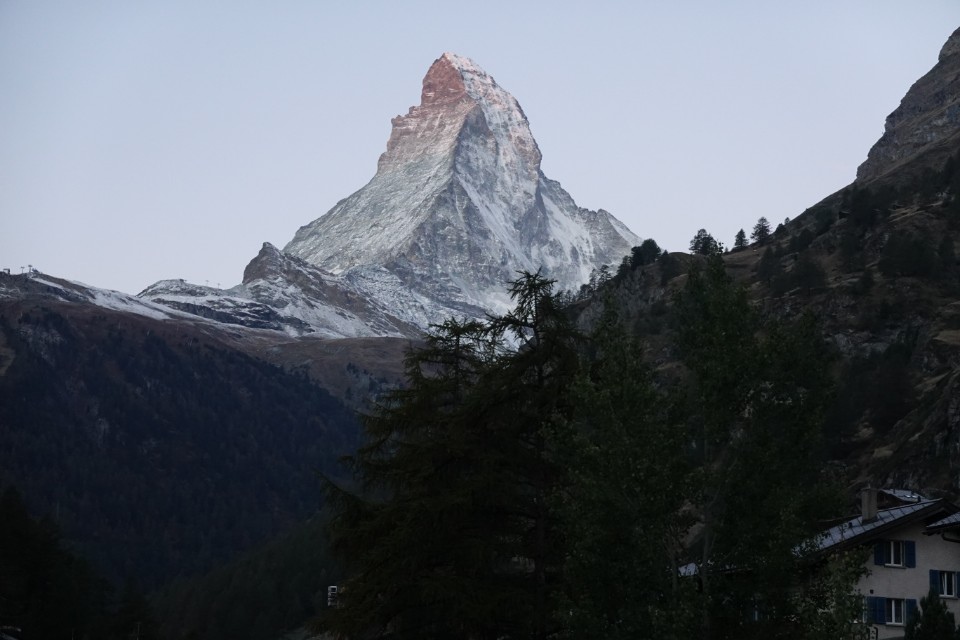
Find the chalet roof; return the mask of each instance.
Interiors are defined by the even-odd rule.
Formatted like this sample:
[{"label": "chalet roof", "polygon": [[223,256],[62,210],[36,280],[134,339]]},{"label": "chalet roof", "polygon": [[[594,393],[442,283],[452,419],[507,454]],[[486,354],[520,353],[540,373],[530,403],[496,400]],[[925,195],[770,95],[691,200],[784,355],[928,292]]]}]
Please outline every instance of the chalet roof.
[{"label": "chalet roof", "polygon": [[[915,493],[899,490],[885,490],[888,494],[901,500],[908,499],[909,503],[890,508],[877,510],[876,518],[868,522],[864,522],[862,516],[855,517],[829,528],[812,541],[810,545],[802,545],[797,551],[799,556],[813,550],[815,558],[848,547],[870,543],[889,531],[918,521],[922,522],[937,517],[941,518],[926,526],[926,533],[933,534],[952,527],[960,527],[960,513],[957,506],[943,499],[925,499]],[[700,573],[697,563],[689,563],[678,568],[679,576],[691,577]]]},{"label": "chalet roof", "polygon": [[939,513],[955,515],[956,507],[942,500],[926,500],[887,509],[878,510],[876,519],[868,522],[863,521],[862,516],[858,516],[828,529],[815,542],[815,549],[819,551],[833,550],[841,546],[865,543],[886,531]]},{"label": "chalet roof", "polygon": [[960,526],[960,512],[948,516],[938,521],[931,524],[926,527],[928,533],[936,533],[943,530]]}]

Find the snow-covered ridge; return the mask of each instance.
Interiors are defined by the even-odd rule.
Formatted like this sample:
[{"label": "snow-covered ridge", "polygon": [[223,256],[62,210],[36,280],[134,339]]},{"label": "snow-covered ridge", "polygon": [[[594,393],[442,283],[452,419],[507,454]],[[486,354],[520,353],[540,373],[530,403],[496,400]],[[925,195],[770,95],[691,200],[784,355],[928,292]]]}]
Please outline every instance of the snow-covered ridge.
[{"label": "snow-covered ridge", "polygon": [[159,281],[138,295],[152,302],[223,323],[284,332],[292,337],[306,336],[327,338],[417,335],[417,330],[406,321],[367,304],[362,293],[343,279],[292,257],[284,255],[269,243],[264,243],[260,253],[246,268],[244,282],[225,290],[203,287],[180,280]]},{"label": "snow-covered ridge", "polygon": [[59,278],[36,271],[31,273],[10,275],[0,273],[0,300],[21,299],[27,297],[91,304],[99,307],[133,314],[160,320],[179,319],[193,317],[168,307],[118,291],[98,288],[80,282]]}]

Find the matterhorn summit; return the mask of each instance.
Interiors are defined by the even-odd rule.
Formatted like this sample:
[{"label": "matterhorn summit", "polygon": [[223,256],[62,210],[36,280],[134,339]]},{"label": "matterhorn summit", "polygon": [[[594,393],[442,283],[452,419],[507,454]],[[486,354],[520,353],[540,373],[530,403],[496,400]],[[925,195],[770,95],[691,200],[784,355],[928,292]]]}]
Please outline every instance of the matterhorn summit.
[{"label": "matterhorn summit", "polygon": [[508,307],[504,284],[515,278],[518,270],[539,270],[557,281],[557,289],[575,289],[588,280],[591,271],[604,264],[617,264],[640,239],[609,213],[579,208],[559,184],[546,178],[540,168],[541,154],[519,103],[472,60],[447,52],[432,64],[423,81],[421,104],[392,120],[393,129],[373,180],[324,215],[298,230],[283,252],[350,280],[352,284],[386,305],[397,298],[397,285],[426,301],[442,316],[425,318],[409,310],[391,309],[399,318],[422,326],[451,314],[476,316]]},{"label": "matterhorn summit", "polygon": [[519,103],[471,60],[448,52],[433,63],[423,81],[421,104],[392,120],[393,129],[371,182],[298,231],[281,252],[268,243],[248,266],[241,284],[226,290],[209,290],[175,280],[160,281],[140,294],[142,299],[223,323],[284,332],[292,336],[312,335],[323,337],[414,336],[451,316],[476,318],[511,307],[506,288],[520,271],[541,272],[557,282],[557,290],[576,290],[602,265],[616,265],[641,240],[609,213],[579,208],[557,182],[547,179],[540,169],[541,154]]}]

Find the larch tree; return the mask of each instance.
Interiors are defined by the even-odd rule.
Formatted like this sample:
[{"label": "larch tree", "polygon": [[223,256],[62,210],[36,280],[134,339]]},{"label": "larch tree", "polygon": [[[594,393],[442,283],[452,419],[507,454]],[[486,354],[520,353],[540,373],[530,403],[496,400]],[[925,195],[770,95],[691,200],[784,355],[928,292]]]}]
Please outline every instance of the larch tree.
[{"label": "larch tree", "polygon": [[500,475],[502,461],[491,456],[483,426],[468,409],[473,386],[493,360],[492,346],[480,323],[447,321],[428,336],[426,346],[409,354],[406,362],[407,386],[392,392],[364,421],[368,442],[346,461],[358,484],[352,492],[327,482],[326,493],[334,515],[331,525],[332,546],[344,561],[348,577],[341,586],[338,607],[326,610],[319,626],[339,637],[439,638],[444,637],[495,637],[514,586],[501,570],[519,550],[511,540],[499,535],[499,506],[490,498],[506,488]]},{"label": "larch tree", "polygon": [[737,233],[733,245],[735,249],[745,248],[747,245],[745,230],[741,229]]},{"label": "larch tree", "polygon": [[771,233],[771,229],[769,221],[764,217],[760,217],[754,227],[750,238],[760,245],[765,244],[770,237]]},{"label": "larch tree", "polygon": [[334,512],[331,528],[332,543],[345,562],[346,577],[337,607],[327,610],[317,626],[339,638],[546,638],[556,632],[552,608],[562,577],[562,539],[551,503],[567,474],[555,457],[556,426],[571,418],[571,387],[578,368],[574,332],[554,304],[551,282],[538,274],[523,273],[509,290],[516,308],[485,323],[450,321],[436,328],[423,349],[412,351],[407,360],[407,386],[392,393],[365,421],[368,442],[348,461],[358,485],[350,492],[328,482],[327,494]]},{"label": "larch tree", "polygon": [[690,251],[702,255],[713,255],[722,253],[722,247],[711,234],[704,229],[699,229],[691,241],[689,247]]}]

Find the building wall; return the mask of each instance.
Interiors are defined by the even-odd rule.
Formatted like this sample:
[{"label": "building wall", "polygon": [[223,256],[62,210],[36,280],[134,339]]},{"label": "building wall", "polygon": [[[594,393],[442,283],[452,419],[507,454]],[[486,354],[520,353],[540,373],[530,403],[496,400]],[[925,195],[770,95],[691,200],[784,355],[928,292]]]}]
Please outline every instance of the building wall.
[{"label": "building wall", "polygon": [[[879,566],[875,564],[872,544],[866,564],[869,574],[860,580],[858,585],[861,595],[885,598],[912,599],[919,605],[920,599],[928,594],[930,587],[930,570],[960,572],[960,543],[954,543],[943,540],[939,535],[929,536],[924,534],[923,524],[919,523],[892,531],[885,538],[889,540],[914,541],[916,551],[914,568]],[[878,633],[875,637],[881,640],[885,638],[902,638],[904,634],[904,625],[877,625]],[[943,598],[949,610],[960,620],[960,600],[953,598]]]}]

